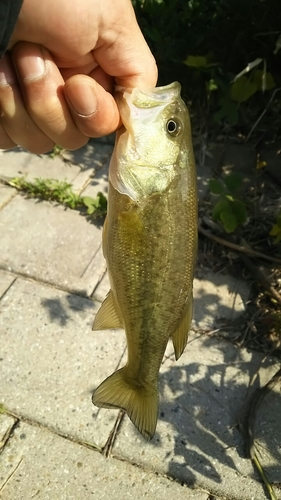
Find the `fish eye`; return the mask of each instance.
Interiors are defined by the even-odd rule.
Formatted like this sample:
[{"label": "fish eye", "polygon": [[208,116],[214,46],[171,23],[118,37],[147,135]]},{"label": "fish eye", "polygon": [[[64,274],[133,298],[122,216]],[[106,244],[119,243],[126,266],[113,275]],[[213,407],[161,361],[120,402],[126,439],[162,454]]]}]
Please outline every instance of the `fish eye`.
[{"label": "fish eye", "polygon": [[181,131],[181,124],[177,119],[173,117],[168,120],[166,124],[166,129],[169,135],[170,135],[173,137],[174,137],[178,136]]}]

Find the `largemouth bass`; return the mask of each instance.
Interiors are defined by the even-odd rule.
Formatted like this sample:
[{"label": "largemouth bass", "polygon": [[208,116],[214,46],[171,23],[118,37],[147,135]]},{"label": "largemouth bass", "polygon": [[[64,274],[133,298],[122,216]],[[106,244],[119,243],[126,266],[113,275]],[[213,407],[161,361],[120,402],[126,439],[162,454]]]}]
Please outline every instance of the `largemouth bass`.
[{"label": "largemouth bass", "polygon": [[186,345],[192,316],[192,295],[193,279],[197,250],[197,200],[195,164],[193,154],[189,116],[186,106],[180,96],[180,84],[176,82],[167,86],[159,87],[147,92],[136,89],[121,89],[117,94],[117,101],[124,127],[118,132],[109,170],[108,212],[103,232],[103,250],[107,265],[111,288],[96,316],[92,329],[124,328],[127,336],[128,356],[126,365],[107,378],[93,393],[93,403],[98,407],[123,409],[143,436],[149,440],[154,436],[158,414],[158,377],[161,364],[169,338],[172,338],[176,360],[180,357]]}]

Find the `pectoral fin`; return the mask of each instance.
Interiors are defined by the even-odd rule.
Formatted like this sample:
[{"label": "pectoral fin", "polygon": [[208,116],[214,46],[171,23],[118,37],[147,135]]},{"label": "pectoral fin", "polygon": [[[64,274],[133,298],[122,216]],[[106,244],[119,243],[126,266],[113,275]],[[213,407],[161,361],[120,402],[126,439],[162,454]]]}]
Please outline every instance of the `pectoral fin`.
[{"label": "pectoral fin", "polygon": [[193,311],[193,304],[191,299],[187,305],[185,312],[181,320],[179,325],[173,334],[172,339],[174,347],[175,355],[176,360],[178,360],[183,352],[188,340],[188,335],[190,327]]},{"label": "pectoral fin", "polygon": [[113,328],[121,328],[123,327],[121,315],[118,311],[114,298],[112,290],[110,290],[97,313],[94,321],[92,329],[95,330],[101,330]]}]

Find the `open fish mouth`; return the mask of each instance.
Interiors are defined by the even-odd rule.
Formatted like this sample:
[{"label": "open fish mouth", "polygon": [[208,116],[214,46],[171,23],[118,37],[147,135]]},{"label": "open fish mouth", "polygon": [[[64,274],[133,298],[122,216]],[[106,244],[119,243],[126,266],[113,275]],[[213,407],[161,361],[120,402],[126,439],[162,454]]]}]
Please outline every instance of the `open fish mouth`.
[{"label": "open fish mouth", "polygon": [[[133,129],[131,121],[140,120],[144,122],[157,121],[158,116],[166,105],[175,101],[180,98],[181,86],[179,82],[173,82],[173,83],[165,86],[157,87],[157,89],[145,90],[141,90],[137,88],[129,88],[129,89],[119,86],[117,86],[115,90],[116,94],[116,98],[124,127],[131,133]],[[157,113],[155,108],[159,108],[159,113]]]}]

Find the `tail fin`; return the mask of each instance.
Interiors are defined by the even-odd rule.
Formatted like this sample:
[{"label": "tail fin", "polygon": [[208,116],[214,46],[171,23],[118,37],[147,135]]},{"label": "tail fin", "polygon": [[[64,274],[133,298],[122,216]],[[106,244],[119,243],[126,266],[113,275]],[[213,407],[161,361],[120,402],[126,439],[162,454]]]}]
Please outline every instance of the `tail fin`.
[{"label": "tail fin", "polygon": [[151,440],[155,432],[158,414],[158,392],[157,388],[150,388],[134,385],[126,380],[126,367],[120,369],[105,380],[95,391],[92,398],[93,404],[99,407],[108,408],[119,408],[125,410],[133,423],[146,440]]}]

